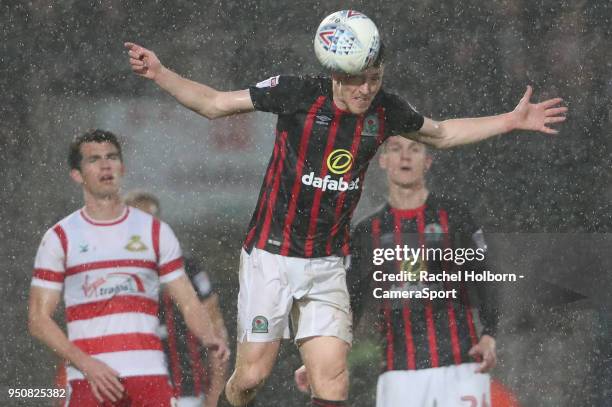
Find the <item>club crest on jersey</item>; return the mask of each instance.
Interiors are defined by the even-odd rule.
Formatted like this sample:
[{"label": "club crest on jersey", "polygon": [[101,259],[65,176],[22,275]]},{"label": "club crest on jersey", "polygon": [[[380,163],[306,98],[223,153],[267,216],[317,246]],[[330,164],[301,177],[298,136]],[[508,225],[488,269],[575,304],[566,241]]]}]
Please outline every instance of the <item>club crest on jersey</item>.
[{"label": "club crest on jersey", "polygon": [[364,119],[362,132],[361,135],[368,137],[377,137],[379,130],[379,120],[377,114],[373,114],[368,116]]},{"label": "club crest on jersey", "polygon": [[89,247],[87,243],[82,243],[84,244],[79,244],[79,253],[85,253],[89,251]]},{"label": "club crest on jersey", "polygon": [[432,242],[439,242],[442,240],[443,236],[443,231],[441,226],[437,223],[431,223],[426,225],[424,230],[425,234],[426,241],[431,243]]},{"label": "club crest on jersey", "polygon": [[268,333],[268,321],[266,317],[259,315],[254,318],[252,322],[252,333]]},{"label": "club crest on jersey", "polygon": [[141,237],[142,236],[136,235],[134,235],[130,237],[129,241],[124,248],[129,251],[134,252],[138,252],[147,250],[148,248],[145,244],[140,241]]}]

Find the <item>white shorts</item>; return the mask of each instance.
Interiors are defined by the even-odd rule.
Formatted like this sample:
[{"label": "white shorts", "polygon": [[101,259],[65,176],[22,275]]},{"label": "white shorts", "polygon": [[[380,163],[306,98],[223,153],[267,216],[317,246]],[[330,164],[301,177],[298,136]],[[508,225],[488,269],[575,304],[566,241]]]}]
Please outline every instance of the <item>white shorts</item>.
[{"label": "white shorts", "polygon": [[459,365],[418,370],[402,371],[388,371],[379,376],[377,387],[376,407],[486,407],[491,406],[490,385],[490,374],[474,373],[479,364],[473,363],[467,363]]},{"label": "white shorts", "polygon": [[176,407],[202,407],[204,404],[204,397],[203,395],[198,397],[193,396],[187,397],[180,397],[178,398],[176,403]]},{"label": "white shorts", "polygon": [[299,258],[282,256],[254,248],[249,255],[243,248],[241,255],[240,268],[240,290],[238,300],[238,342],[268,342],[289,337],[289,318],[290,314],[295,340],[316,336],[330,336],[337,337],[350,344],[352,343],[352,320],[349,297],[346,282],[346,271],[341,257],[333,256],[318,258]]}]

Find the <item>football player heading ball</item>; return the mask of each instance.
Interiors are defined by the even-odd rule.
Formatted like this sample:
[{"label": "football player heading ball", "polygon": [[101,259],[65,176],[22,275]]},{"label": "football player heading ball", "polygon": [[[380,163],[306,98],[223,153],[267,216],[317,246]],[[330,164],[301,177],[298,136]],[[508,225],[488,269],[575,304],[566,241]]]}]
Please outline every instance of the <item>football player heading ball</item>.
[{"label": "football player heading ball", "polygon": [[[446,148],[480,141],[517,129],[556,134],[549,124],[565,121],[566,107],[560,107],[560,97],[531,104],[532,87],[528,86],[526,92],[513,111],[494,116],[438,121],[422,116],[400,97],[382,90],[384,63],[380,53],[371,66],[356,74],[332,71],[331,77],[276,76],[243,90],[221,91],[185,78],[163,66],[154,52],[134,43],[127,42],[129,62],[135,73],[154,82],[188,108],[210,119],[258,110],[278,114],[277,131],[274,149],[241,252],[237,358],[235,370],[226,387],[226,399],[234,406],[246,406],[270,373],[278,353],[280,339],[288,337],[289,314],[294,325],[295,339],[308,372],[313,395],[313,406],[345,405],[348,395],[347,356],[352,338],[348,296],[341,256],[348,253],[351,216],[358,202],[368,164],[378,148],[389,136],[398,134],[437,148]],[[352,189],[340,188],[344,183],[354,185]],[[339,154],[344,157],[337,166]]]}]

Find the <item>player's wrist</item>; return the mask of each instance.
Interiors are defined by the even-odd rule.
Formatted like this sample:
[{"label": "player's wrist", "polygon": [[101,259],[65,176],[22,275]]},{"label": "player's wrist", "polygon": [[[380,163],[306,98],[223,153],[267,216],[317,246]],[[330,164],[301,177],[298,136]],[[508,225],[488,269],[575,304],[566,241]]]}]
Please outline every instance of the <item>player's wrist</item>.
[{"label": "player's wrist", "polygon": [[518,120],[517,113],[514,109],[513,111],[500,115],[502,123],[502,127],[503,129],[502,133],[506,133],[519,129],[518,124]]},{"label": "player's wrist", "polygon": [[158,71],[157,71],[152,79],[157,85],[165,89],[165,86],[168,82],[172,75],[176,75],[174,72],[164,66],[160,64],[160,67]]},{"label": "player's wrist", "polygon": [[494,347],[496,343],[496,341],[494,337],[488,334],[483,334],[480,339],[481,344],[482,343],[486,343]]},{"label": "player's wrist", "polygon": [[85,374],[91,362],[92,357],[83,352],[79,350],[77,351],[79,352],[75,352],[75,355],[69,359],[71,363],[72,364],[80,371]]}]

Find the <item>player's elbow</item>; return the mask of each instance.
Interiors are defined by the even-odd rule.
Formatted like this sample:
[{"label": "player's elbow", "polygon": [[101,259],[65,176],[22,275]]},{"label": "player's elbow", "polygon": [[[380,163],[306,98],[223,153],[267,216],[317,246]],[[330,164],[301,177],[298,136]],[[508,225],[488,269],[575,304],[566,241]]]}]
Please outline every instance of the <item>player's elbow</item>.
[{"label": "player's elbow", "polygon": [[198,114],[210,120],[212,120],[223,116],[219,104],[220,106],[219,95],[218,97],[219,92],[213,90],[212,93],[201,92],[193,95],[193,99],[184,101],[183,104]]},{"label": "player's elbow", "polygon": [[438,129],[435,135],[431,140],[431,144],[434,148],[439,149],[448,149],[453,147],[457,144],[453,133],[449,127],[445,122],[442,122],[437,125]]},{"label": "player's elbow", "polygon": [[40,339],[42,336],[44,331],[42,322],[44,318],[38,313],[34,310],[31,309],[28,314],[28,330],[31,336]]},{"label": "player's elbow", "polygon": [[214,92],[210,99],[210,103],[207,104],[203,110],[203,115],[210,120],[221,118],[231,114],[231,108],[228,103],[227,98],[223,92],[218,91],[214,91]]}]

